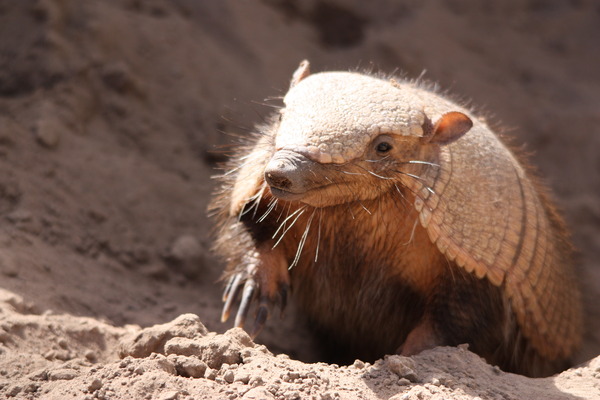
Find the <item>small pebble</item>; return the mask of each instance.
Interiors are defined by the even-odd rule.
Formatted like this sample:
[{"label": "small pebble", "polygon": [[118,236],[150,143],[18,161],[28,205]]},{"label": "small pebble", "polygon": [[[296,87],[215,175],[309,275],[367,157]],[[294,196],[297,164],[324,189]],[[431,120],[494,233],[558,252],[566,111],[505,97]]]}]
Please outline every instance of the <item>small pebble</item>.
[{"label": "small pebble", "polygon": [[293,391],[289,391],[285,392],[283,396],[284,400],[296,400],[301,398],[300,394],[298,391],[294,390]]},{"label": "small pebble", "polygon": [[70,380],[74,379],[77,375],[75,370],[69,369],[65,369],[60,369],[52,371],[49,371],[48,375],[48,379],[52,381],[61,380]]},{"label": "small pebble", "polygon": [[175,400],[178,398],[179,392],[177,391],[169,391],[164,393],[159,397],[157,398],[160,400]]},{"label": "small pebble", "polygon": [[250,377],[248,373],[238,373],[235,378],[234,381],[243,383],[244,384],[248,384],[250,380]]},{"label": "small pebble", "polygon": [[103,384],[101,380],[99,379],[94,379],[88,386],[88,391],[93,393],[101,388]]},{"label": "small pebble", "polygon": [[223,377],[224,380],[228,383],[233,383],[235,378],[234,372],[231,370],[227,370],[229,371],[226,371]]},{"label": "small pebble", "polygon": [[44,118],[39,120],[34,130],[35,137],[38,143],[44,147],[51,149],[57,147],[60,139],[59,131],[60,125],[57,121],[50,119]]},{"label": "small pebble", "polygon": [[97,360],[97,355],[94,351],[90,350],[87,350],[84,355],[84,356],[88,361],[92,362],[96,362]]},{"label": "small pebble", "polygon": [[215,380],[217,376],[217,370],[211,368],[207,368],[205,372],[205,378],[211,380]]},{"label": "small pebble", "polygon": [[258,387],[251,389],[247,392],[246,392],[242,398],[244,400],[274,400],[275,398],[274,396],[263,387]]},{"label": "small pebble", "polygon": [[259,386],[264,385],[264,381],[262,377],[258,376],[253,376],[250,380],[249,382],[250,386],[255,387]]},{"label": "small pebble", "polygon": [[400,356],[390,356],[386,358],[386,362],[389,369],[391,371],[398,375],[401,378],[406,378],[412,382],[417,382],[419,379],[414,369],[415,366],[413,361],[409,358]]}]

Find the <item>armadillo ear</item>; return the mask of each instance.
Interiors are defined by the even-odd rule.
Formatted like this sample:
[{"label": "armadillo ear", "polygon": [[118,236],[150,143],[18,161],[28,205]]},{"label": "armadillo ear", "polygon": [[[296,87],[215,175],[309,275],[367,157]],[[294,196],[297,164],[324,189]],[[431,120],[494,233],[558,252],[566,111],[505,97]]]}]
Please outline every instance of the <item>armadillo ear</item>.
[{"label": "armadillo ear", "polygon": [[445,145],[453,142],[460,138],[472,128],[473,124],[472,120],[466,115],[460,112],[448,112],[440,117],[432,127],[429,121],[429,127],[425,127],[423,141],[426,143],[436,143],[441,145]]},{"label": "armadillo ear", "polygon": [[309,75],[310,75],[310,64],[308,60],[303,60],[300,64],[299,66],[293,74],[290,84],[290,89],[297,85],[298,83]]}]

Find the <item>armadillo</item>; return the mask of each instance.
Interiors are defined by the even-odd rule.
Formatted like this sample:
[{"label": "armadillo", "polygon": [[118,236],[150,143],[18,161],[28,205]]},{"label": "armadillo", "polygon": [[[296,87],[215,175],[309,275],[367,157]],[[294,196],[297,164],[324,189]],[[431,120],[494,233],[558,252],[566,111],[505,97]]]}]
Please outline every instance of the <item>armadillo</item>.
[{"label": "armadillo", "polygon": [[567,230],[545,188],[482,119],[419,81],[405,81],[352,72],[310,73],[309,63],[305,60],[294,74],[283,105],[232,158],[211,207],[220,226],[215,248],[227,261],[223,319],[227,319],[235,305],[239,303],[235,325],[243,327],[253,310],[251,332],[254,337],[263,327],[276,305],[285,308],[289,293],[323,340],[336,346],[333,353],[344,359],[375,359],[386,354],[413,355],[436,346],[468,344],[470,349],[504,370],[534,376],[547,375],[565,368],[581,341],[582,311]]}]

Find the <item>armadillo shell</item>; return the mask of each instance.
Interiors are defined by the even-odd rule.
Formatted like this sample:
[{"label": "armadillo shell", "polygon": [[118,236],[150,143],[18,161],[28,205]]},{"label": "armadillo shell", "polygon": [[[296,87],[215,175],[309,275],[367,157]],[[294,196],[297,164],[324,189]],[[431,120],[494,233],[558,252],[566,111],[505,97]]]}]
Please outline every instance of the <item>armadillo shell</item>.
[{"label": "armadillo shell", "polygon": [[[579,303],[579,294],[562,234],[559,220],[551,206],[538,193],[538,187],[528,177],[514,156],[484,124],[477,121],[471,131],[457,142],[441,147],[439,153],[438,168],[428,168],[422,180],[406,179],[405,184],[416,194],[415,207],[420,214],[420,223],[427,229],[429,237],[446,257],[479,278],[486,278],[496,286],[502,287],[511,305],[522,332],[540,354],[551,360],[569,356],[579,343],[582,319]],[[466,183],[464,177],[470,178]]]}]

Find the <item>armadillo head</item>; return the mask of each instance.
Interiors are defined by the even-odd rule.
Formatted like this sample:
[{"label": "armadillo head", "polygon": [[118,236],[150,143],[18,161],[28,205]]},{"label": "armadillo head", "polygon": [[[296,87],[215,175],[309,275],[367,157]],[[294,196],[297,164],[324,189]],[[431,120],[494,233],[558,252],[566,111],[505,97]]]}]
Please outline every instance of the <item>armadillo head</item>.
[{"label": "armadillo head", "polygon": [[363,154],[368,143],[381,133],[419,137],[423,135],[424,112],[419,99],[393,86],[391,82],[370,76],[347,72],[328,72],[311,75],[294,84],[284,98],[285,107],[282,111],[281,121],[276,138],[276,150],[290,150],[304,155],[314,161],[325,164],[331,163],[340,164],[350,162]]},{"label": "armadillo head", "polygon": [[274,195],[284,200],[297,200],[316,206],[330,205],[353,200],[364,200],[376,197],[393,184],[388,173],[384,180],[379,174],[400,158],[407,157],[419,149],[419,144],[430,141],[434,127],[424,112],[423,101],[416,90],[411,90],[408,84],[400,85],[395,82],[357,73],[343,72],[329,72],[309,75],[308,63],[304,61],[294,75],[290,89],[284,98],[285,108],[281,110],[280,122],[275,133],[275,151],[265,170],[265,179]]}]

